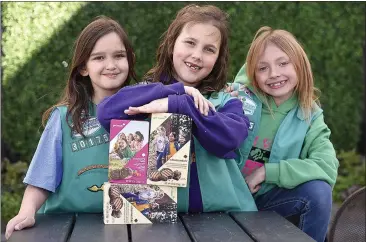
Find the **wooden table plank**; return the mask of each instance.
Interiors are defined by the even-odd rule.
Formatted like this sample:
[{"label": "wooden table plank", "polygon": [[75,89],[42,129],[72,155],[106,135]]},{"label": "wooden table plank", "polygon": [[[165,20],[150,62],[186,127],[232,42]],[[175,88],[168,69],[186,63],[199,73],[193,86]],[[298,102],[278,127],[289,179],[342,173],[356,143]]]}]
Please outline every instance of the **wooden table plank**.
[{"label": "wooden table plank", "polygon": [[303,232],[297,227],[278,214],[272,211],[262,211],[260,212],[241,212],[229,213],[233,218],[255,241],[264,242],[308,242],[315,241],[309,236]]},{"label": "wooden table plank", "polygon": [[112,224],[105,225],[103,221],[103,214],[78,214],[76,217],[76,222],[69,241],[72,242],[79,242],[83,241],[88,242],[114,242],[112,241],[128,242],[128,236],[127,225],[110,225]]},{"label": "wooden table plank", "polygon": [[158,223],[149,225],[143,224],[135,225],[131,225],[132,238],[132,242],[159,242],[164,241],[185,242],[189,242],[191,241],[180,219],[178,219],[178,222],[173,224],[165,223]]},{"label": "wooden table plank", "polygon": [[187,229],[192,241],[197,242],[212,242],[217,241],[234,242],[238,241],[243,242],[251,242],[253,241],[228,214],[222,213],[202,213],[200,214],[180,214],[183,223]]},{"label": "wooden table plank", "polygon": [[36,214],[36,222],[34,227],[25,229],[20,231],[14,231],[8,241],[11,242],[62,242],[66,241],[72,229],[74,218],[74,214],[66,214],[52,215]]}]

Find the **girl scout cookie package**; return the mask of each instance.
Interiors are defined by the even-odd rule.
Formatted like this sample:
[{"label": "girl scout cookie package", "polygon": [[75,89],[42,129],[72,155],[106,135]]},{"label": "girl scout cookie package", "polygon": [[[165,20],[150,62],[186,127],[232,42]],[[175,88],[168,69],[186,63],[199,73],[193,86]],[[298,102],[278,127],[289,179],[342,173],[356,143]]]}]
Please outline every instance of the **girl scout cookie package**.
[{"label": "girl scout cookie package", "polygon": [[147,184],[169,186],[186,187],[191,143],[191,133],[192,121],[190,117],[181,114],[161,113],[151,115],[149,147],[149,154],[147,176]]},{"label": "girl scout cookie package", "polygon": [[110,135],[109,160],[109,169],[108,180],[112,183],[135,184],[146,184],[147,163],[148,153],[149,127],[149,122],[145,121],[117,120],[111,120]]},{"label": "girl scout cookie package", "polygon": [[175,187],[149,185],[135,184],[122,184],[105,182],[104,187],[104,202],[103,206],[104,224],[141,224],[164,223],[175,223],[177,220],[177,188]]}]

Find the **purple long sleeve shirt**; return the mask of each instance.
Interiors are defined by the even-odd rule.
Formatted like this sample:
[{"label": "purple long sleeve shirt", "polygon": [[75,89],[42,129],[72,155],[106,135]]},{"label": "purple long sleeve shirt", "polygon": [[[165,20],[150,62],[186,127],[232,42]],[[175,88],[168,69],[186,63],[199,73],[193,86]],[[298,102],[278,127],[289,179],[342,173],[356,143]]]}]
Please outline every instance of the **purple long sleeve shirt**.
[{"label": "purple long sleeve shirt", "polygon": [[115,94],[102,100],[98,105],[97,112],[97,116],[99,121],[104,128],[109,132],[110,128],[110,123],[111,119],[129,119],[142,120],[147,118],[147,114],[129,115],[125,114],[124,110],[128,109],[130,106],[135,107],[141,106],[155,100],[167,97],[174,94],[178,95],[185,94],[184,85],[180,83],[176,83],[171,85],[167,85],[165,86],[161,83],[151,83],[146,85],[141,84],[139,85],[128,86],[121,89]]},{"label": "purple long sleeve shirt", "polygon": [[242,103],[237,99],[233,99],[228,102],[216,112],[210,109],[208,116],[203,116],[195,106],[193,97],[186,94],[182,83],[178,82],[170,85],[164,85],[161,83],[153,83],[145,85],[137,85],[125,87],[121,89],[115,94],[106,98],[98,105],[97,116],[102,126],[109,131],[111,119],[133,119],[140,120],[148,118],[146,114],[128,115],[123,112],[131,106],[136,107],[146,104],[154,100],[168,97],[168,112],[189,115],[193,119],[192,133],[206,150],[215,155],[221,158],[236,158],[234,150],[240,146],[248,134],[249,120],[244,114],[242,108]]}]

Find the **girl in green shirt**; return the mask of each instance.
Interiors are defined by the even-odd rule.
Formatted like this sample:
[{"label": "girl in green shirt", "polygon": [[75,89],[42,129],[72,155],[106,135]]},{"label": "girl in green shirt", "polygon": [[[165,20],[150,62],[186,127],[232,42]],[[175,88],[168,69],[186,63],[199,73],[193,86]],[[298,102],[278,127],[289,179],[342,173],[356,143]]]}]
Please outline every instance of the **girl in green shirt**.
[{"label": "girl in green shirt", "polygon": [[301,46],[292,34],[284,30],[275,30],[268,27],[262,27],[258,31],[251,45],[247,56],[246,63],[238,73],[233,84],[229,90],[243,102],[243,108],[250,121],[249,134],[241,149],[240,167],[250,190],[254,195],[258,209],[275,211],[285,217],[299,216],[299,228],[318,242],[323,242],[326,234],[331,212],[332,200],[332,189],[335,183],[339,164],[332,144],[329,139],[330,131],[324,121],[323,113],[317,103],[317,90],[314,86],[312,70],[306,54]]}]

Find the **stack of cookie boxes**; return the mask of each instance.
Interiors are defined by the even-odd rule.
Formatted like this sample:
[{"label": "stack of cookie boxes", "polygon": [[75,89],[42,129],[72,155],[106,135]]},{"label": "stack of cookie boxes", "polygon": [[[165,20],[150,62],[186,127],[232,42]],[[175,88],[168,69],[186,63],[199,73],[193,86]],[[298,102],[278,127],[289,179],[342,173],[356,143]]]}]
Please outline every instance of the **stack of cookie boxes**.
[{"label": "stack of cookie boxes", "polygon": [[111,120],[110,134],[109,165],[108,181],[104,185],[104,198],[103,211],[105,224],[146,224],[166,222],[173,223],[177,221],[177,187],[186,187],[187,183],[188,166],[190,153],[192,120],[187,116],[178,114],[162,113],[151,115],[150,130],[148,121],[117,120]]}]

